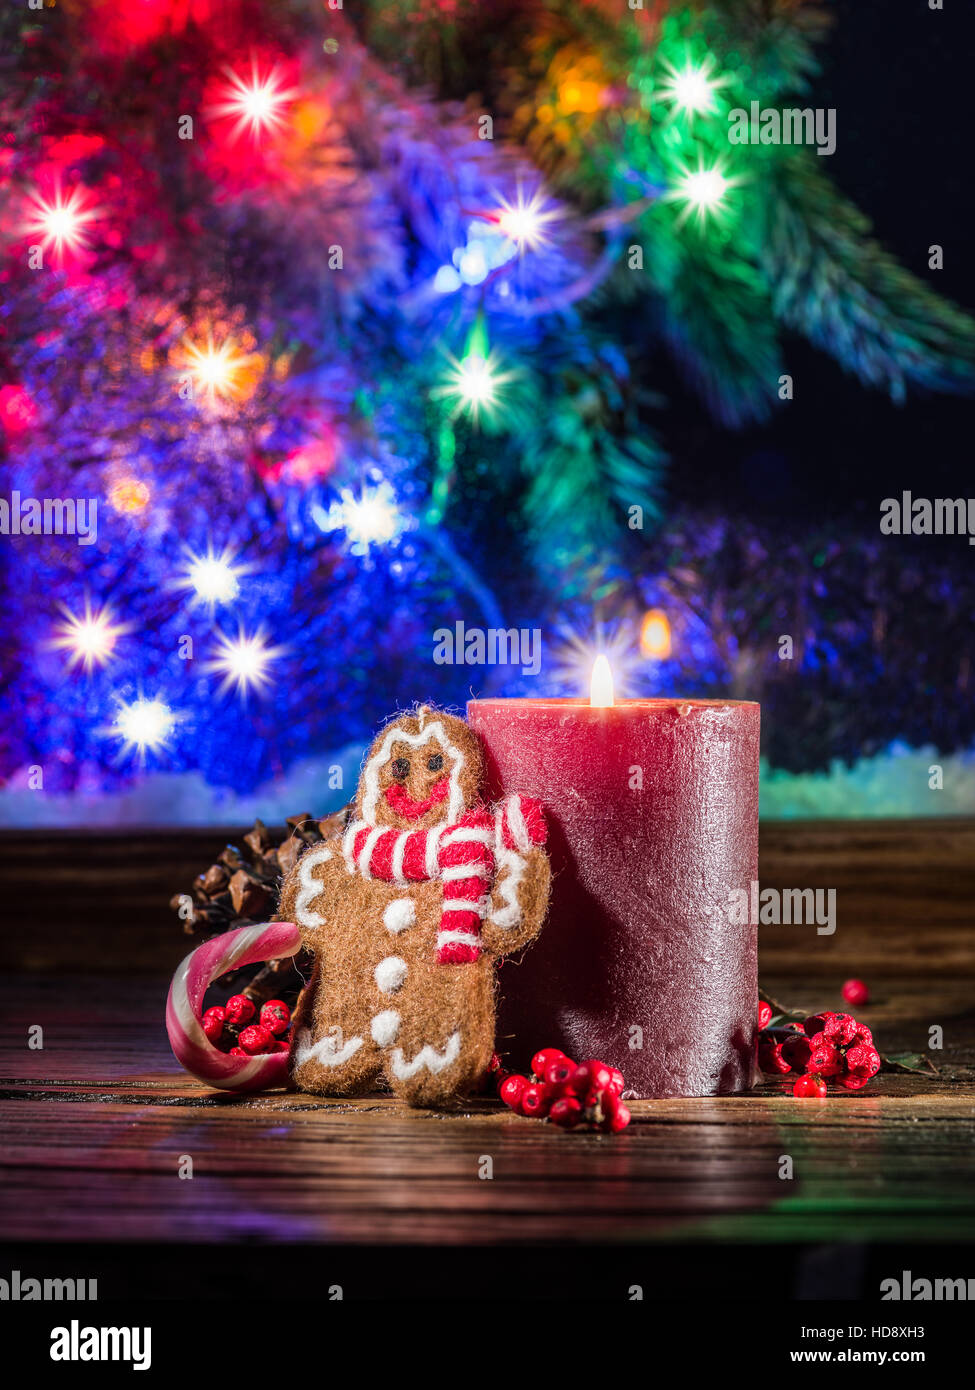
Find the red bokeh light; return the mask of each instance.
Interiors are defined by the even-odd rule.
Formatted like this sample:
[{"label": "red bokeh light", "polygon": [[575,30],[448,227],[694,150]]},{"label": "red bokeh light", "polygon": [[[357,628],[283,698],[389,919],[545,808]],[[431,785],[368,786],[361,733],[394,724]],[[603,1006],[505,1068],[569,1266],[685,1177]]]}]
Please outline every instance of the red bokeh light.
[{"label": "red bokeh light", "polygon": [[26,431],[35,423],[37,416],[37,409],[30,395],[23,386],[11,384],[0,386],[0,424],[9,436],[16,436]]}]

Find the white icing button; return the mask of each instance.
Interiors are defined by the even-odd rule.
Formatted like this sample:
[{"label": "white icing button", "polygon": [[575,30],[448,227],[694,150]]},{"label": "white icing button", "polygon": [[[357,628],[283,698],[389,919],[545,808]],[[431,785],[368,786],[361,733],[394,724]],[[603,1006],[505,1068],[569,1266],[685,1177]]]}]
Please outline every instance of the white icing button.
[{"label": "white icing button", "polygon": [[398,1035],[401,1020],[398,1012],[394,1010],[386,1010],[373,1017],[371,1024],[371,1035],[376,1044],[382,1047],[390,1045]]},{"label": "white icing button", "polygon": [[406,962],[398,956],[389,956],[381,961],[375,968],[374,977],[379,990],[384,993],[392,993],[399,989],[405,980],[408,970]]},{"label": "white icing button", "polygon": [[398,933],[413,925],[416,915],[415,904],[411,898],[400,898],[389,903],[383,912],[383,923],[390,932]]}]

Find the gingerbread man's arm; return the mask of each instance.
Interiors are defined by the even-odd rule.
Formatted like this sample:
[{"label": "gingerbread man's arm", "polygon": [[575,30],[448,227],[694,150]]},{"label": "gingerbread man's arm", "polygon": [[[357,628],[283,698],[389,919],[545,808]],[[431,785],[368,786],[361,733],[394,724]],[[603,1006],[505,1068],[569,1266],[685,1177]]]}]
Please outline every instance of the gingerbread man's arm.
[{"label": "gingerbread man's arm", "polygon": [[547,910],[550,885],[550,866],[547,854],[539,847],[534,847],[525,852],[505,856],[501,863],[492,889],[489,909],[482,924],[482,938],[485,948],[496,956],[510,955],[526,946],[540,932]]},{"label": "gingerbread man's arm", "polygon": [[295,863],[285,879],[278,908],[278,916],[297,925],[306,948],[314,952],[320,944],[319,933],[325,922],[323,914],[327,900],[330,896],[329,886],[346,873],[342,852],[342,840],[340,836],[307,848]]},{"label": "gingerbread man's arm", "polygon": [[542,846],[548,836],[542,807],[536,800],[513,794],[495,808],[495,839],[496,873],[490,898],[490,905],[482,926],[482,937],[487,950],[498,956],[509,955],[527,945],[540,931],[547,911],[550,883],[550,864]]}]

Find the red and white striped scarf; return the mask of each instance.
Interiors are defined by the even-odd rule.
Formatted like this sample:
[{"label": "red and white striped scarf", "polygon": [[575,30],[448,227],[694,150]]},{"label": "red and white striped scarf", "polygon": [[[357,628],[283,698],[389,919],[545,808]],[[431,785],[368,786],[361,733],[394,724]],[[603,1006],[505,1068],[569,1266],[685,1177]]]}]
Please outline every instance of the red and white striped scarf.
[{"label": "red and white striped scarf", "polygon": [[517,909],[515,892],[523,855],[530,847],[545,842],[547,831],[540,803],[514,794],[492,812],[482,806],[468,810],[453,824],[441,824],[426,830],[406,831],[388,827],[370,827],[359,819],[350,823],[343,837],[343,855],[349,872],[359,871],[364,878],[389,881],[405,887],[410,883],[439,878],[444,883],[444,899],[437,939],[437,962],[454,965],[476,961],[480,954],[480,925],[490,908],[490,889],[497,866],[510,867],[505,904],[493,918],[503,925],[514,925]]}]

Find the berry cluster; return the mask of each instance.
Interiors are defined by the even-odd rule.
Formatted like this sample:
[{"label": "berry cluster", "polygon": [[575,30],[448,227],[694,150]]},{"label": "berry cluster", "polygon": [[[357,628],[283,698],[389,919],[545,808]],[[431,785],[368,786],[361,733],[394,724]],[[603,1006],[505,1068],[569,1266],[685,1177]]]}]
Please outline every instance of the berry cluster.
[{"label": "berry cluster", "polygon": [[881,1057],[874,1045],[871,1031],[848,1014],[828,1012],[806,1018],[803,1023],[790,1022],[780,1027],[768,1028],[771,1013],[765,1013],[769,1005],[759,1005],[759,1064],[763,1072],[775,1075],[801,1074],[793,1089],[796,1096],[821,1096],[826,1094],[828,1079],[849,1090],[861,1090],[880,1069]]},{"label": "berry cluster", "polygon": [[226,1005],[210,1007],[203,1015],[202,1026],[207,1037],[216,1047],[232,1056],[256,1055],[289,1050],[290,1044],[287,1037],[291,1022],[291,1011],[284,1002],[276,999],[267,1001],[261,1006],[259,1018],[254,1022],[257,1011],[254,1002],[244,994],[236,994],[227,1000]]},{"label": "berry cluster", "polygon": [[594,1058],[577,1064],[557,1048],[545,1048],[533,1055],[531,1076],[505,1073],[496,1058],[492,1060],[492,1073],[496,1076],[500,1098],[515,1112],[526,1117],[545,1119],[564,1129],[585,1129],[617,1134],[631,1122],[630,1110],[619,1100],[625,1084],[622,1072]]}]

